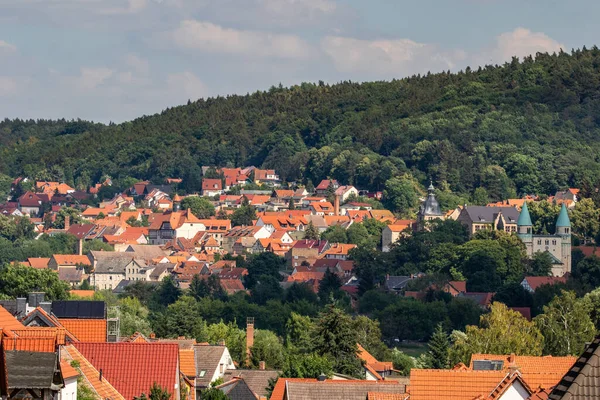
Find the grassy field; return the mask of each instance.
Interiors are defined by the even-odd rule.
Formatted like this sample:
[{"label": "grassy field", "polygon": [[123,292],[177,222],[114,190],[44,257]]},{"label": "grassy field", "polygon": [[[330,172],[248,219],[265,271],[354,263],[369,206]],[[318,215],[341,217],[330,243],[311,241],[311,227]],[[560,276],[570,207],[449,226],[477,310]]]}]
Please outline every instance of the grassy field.
[{"label": "grassy field", "polygon": [[412,343],[400,343],[394,346],[406,354],[415,358],[419,356],[427,351],[427,345],[423,343],[410,342]]}]

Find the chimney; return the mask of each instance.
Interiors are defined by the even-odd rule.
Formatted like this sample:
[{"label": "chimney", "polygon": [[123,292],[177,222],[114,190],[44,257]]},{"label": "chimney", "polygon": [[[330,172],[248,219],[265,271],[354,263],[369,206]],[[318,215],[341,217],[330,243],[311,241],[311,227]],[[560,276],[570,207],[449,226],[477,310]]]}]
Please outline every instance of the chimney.
[{"label": "chimney", "polygon": [[103,377],[103,371],[104,370],[100,369],[99,374],[99,381],[103,382],[102,381]]},{"label": "chimney", "polygon": [[516,363],[516,357],[514,353],[510,353],[512,354],[508,357],[508,368],[511,373],[517,372],[519,368]]},{"label": "chimney", "polygon": [[335,216],[339,216],[340,214],[340,196],[336,195],[335,194],[334,207],[334,214]]},{"label": "chimney", "polygon": [[260,370],[264,370],[266,369],[266,365],[265,361],[260,361],[259,364],[259,368]]},{"label": "chimney", "polygon": [[17,314],[20,318],[21,317],[26,315],[27,299],[25,298],[17,298],[16,301],[16,308]]},{"label": "chimney", "polygon": [[253,347],[254,341],[254,318],[252,317],[248,317],[247,319],[246,342],[246,365],[250,365],[251,355],[251,348]]},{"label": "chimney", "polygon": [[226,343],[224,339],[221,339],[218,343],[219,346],[226,346]]},{"label": "chimney", "polygon": [[64,219],[64,230],[67,231],[69,230],[70,226],[70,216],[68,215],[66,215]]},{"label": "chimney", "polygon": [[80,255],[80,257],[83,253],[83,239],[79,239],[78,244],[78,255]]},{"label": "chimney", "polygon": [[43,301],[38,304],[46,313],[50,314],[51,312],[52,302],[47,301]]},{"label": "chimney", "polygon": [[155,333],[153,332],[152,333],[151,332],[149,336],[151,339],[155,339],[156,337]]}]

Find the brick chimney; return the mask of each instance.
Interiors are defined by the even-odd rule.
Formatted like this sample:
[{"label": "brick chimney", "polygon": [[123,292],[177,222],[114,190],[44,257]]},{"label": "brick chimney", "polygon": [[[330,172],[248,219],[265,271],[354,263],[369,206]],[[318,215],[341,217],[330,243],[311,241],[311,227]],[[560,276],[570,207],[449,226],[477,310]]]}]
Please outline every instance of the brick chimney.
[{"label": "brick chimney", "polygon": [[246,365],[250,365],[251,357],[251,348],[253,347],[254,341],[254,318],[252,317],[248,317],[247,319],[246,342]]},{"label": "brick chimney", "polygon": [[151,339],[155,339],[156,337],[155,333],[153,332],[152,333],[151,332],[149,336]]},{"label": "brick chimney", "polygon": [[336,195],[335,194],[334,207],[334,214],[335,216],[339,216],[340,214],[340,196]]},{"label": "brick chimney", "polygon": [[70,217],[71,216],[67,215],[64,220],[64,230],[67,231],[69,230],[70,226]]},{"label": "brick chimney", "polygon": [[259,364],[259,368],[260,370],[264,370],[266,369],[266,365],[265,361],[260,361]]}]

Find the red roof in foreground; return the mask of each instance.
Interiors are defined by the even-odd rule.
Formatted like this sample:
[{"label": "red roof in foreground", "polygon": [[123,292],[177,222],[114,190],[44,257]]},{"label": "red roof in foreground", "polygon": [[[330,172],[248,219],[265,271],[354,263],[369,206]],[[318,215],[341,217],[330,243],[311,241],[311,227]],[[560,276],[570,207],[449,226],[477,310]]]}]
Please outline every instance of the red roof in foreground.
[{"label": "red roof in foreground", "polygon": [[101,370],[107,381],[126,399],[132,399],[144,393],[148,393],[154,381],[173,395],[175,386],[178,382],[178,344],[148,343],[74,343],[74,347],[87,359],[96,370]]}]

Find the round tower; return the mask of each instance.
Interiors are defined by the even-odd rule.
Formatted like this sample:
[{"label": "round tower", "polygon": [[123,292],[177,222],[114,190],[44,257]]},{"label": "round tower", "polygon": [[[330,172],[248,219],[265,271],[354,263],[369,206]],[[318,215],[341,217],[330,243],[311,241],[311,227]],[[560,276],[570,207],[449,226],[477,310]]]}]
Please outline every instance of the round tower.
[{"label": "round tower", "polygon": [[528,257],[533,255],[533,226],[527,204],[525,201],[517,221],[517,235],[525,245]]},{"label": "round tower", "polygon": [[571,225],[567,209],[563,202],[556,224],[556,235],[560,236],[561,240],[561,254],[562,252],[561,260],[563,263],[563,274],[567,272],[571,272]]}]

